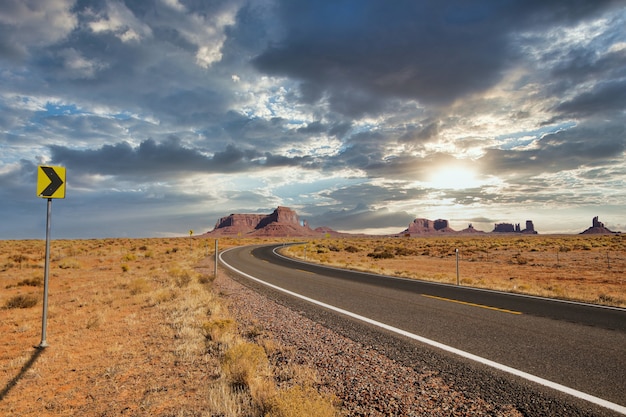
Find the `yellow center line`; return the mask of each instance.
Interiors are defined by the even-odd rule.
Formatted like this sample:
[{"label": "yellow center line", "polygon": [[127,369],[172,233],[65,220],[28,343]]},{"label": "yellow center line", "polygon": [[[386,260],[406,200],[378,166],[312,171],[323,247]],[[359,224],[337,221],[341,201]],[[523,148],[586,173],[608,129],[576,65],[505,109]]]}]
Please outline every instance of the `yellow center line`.
[{"label": "yellow center line", "polygon": [[422,296],[435,299],[462,304],[470,306],[488,309],[511,314],[521,315],[522,312],[515,311],[494,307],[473,303],[456,300],[442,297],[435,296],[424,294]]}]

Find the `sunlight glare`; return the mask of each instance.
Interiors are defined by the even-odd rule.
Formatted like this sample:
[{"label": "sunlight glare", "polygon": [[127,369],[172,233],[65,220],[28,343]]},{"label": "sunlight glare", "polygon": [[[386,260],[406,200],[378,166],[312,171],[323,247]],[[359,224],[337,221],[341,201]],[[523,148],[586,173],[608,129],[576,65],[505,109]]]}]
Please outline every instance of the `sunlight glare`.
[{"label": "sunlight glare", "polygon": [[477,187],[481,184],[477,179],[474,172],[470,169],[463,167],[446,167],[436,171],[431,175],[427,184],[429,187],[439,189],[464,189]]}]

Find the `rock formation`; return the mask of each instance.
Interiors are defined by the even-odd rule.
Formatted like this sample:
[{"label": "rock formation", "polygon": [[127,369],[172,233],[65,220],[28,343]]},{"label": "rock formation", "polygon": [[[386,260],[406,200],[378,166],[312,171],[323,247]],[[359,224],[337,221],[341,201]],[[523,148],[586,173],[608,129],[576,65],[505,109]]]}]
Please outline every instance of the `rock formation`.
[{"label": "rock formation", "polygon": [[526,220],[526,228],[522,230],[519,223],[514,225],[510,223],[495,223],[493,233],[514,233],[533,234],[537,234],[534,228],[534,224],[533,224],[532,220]]},{"label": "rock formation", "polygon": [[[417,218],[409,224],[408,228],[396,235],[405,237],[434,235],[443,234],[481,234],[486,232],[475,229],[471,223],[467,228],[460,231],[456,231],[449,227],[449,220],[440,219],[433,221],[423,218]],[[526,220],[526,228],[522,230],[520,224],[514,225],[510,223],[499,223],[494,225],[494,229],[492,233],[512,233],[537,234],[534,228],[534,223],[530,220]]]},{"label": "rock formation", "polygon": [[604,223],[600,222],[598,216],[597,216],[592,219],[592,226],[581,233],[582,234],[614,234],[617,232],[614,232],[605,227]]},{"label": "rock formation", "polygon": [[460,231],[457,233],[464,234],[483,234],[486,232],[475,229],[471,223],[470,223],[467,228]]},{"label": "rock formation", "polygon": [[420,218],[416,218],[413,222],[409,224],[408,228],[401,232],[400,235],[407,236],[425,235],[436,234],[451,233],[455,233],[455,231],[449,227],[448,221],[443,219],[438,219],[434,221],[428,219]]},{"label": "rock formation", "polygon": [[319,232],[312,230],[308,225],[306,221],[301,221],[295,211],[287,207],[280,206],[269,215],[257,214],[232,214],[221,218],[217,221],[213,230],[205,234],[205,236],[229,236],[252,237],[260,236],[285,237],[290,236],[295,237],[318,236]]}]

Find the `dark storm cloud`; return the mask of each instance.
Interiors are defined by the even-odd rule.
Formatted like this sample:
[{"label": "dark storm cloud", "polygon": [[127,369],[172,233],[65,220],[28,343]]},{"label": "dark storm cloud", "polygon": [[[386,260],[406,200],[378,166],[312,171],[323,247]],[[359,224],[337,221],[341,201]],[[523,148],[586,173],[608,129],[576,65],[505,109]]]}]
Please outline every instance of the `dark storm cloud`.
[{"label": "dark storm cloud", "polygon": [[363,205],[370,205],[376,202],[409,201],[422,197],[427,193],[423,190],[403,187],[403,184],[387,184],[383,185],[363,184],[346,187],[342,187],[331,191],[320,193],[321,196],[332,200],[340,207],[353,207]]},{"label": "dark storm cloud", "polygon": [[17,164],[16,168],[0,174],[0,195],[4,206],[19,201],[21,202],[36,195],[36,174],[37,166],[32,161],[22,160]]},{"label": "dark storm cloud", "polygon": [[334,229],[347,230],[361,230],[371,228],[381,228],[398,227],[398,233],[415,218],[414,216],[406,212],[395,212],[385,208],[375,209],[364,204],[360,204],[352,209],[330,210],[318,216],[313,216],[308,220],[311,224],[327,226]]},{"label": "dark storm cloud", "polygon": [[376,97],[395,97],[414,98],[426,103],[445,104],[470,93],[484,90],[501,79],[503,71],[518,58],[509,36],[517,31],[539,28],[557,23],[573,23],[583,16],[587,17],[617,2],[607,1],[550,1],[486,1],[467,3],[462,1],[450,2],[409,0],[389,2],[352,0],[328,1],[285,0],[279,2],[279,13],[286,33],[253,61],[261,71],[303,80],[303,94],[308,102],[322,96],[317,92],[324,91],[329,95],[332,109],[350,115],[374,112],[378,105],[371,101]]},{"label": "dark storm cloud", "polygon": [[605,164],[623,159],[626,148],[626,127],[622,124],[586,124],[546,135],[538,141],[537,148],[524,150],[488,149],[485,155],[477,161],[489,172],[504,175],[516,174],[533,175],[544,173],[552,173],[579,168]]},{"label": "dark storm cloud", "polygon": [[622,112],[626,111],[626,79],[621,79],[598,83],[592,91],[582,93],[571,100],[561,103],[554,110],[560,113],[562,117],[568,117],[583,118],[595,115],[612,116],[618,116]]},{"label": "dark storm cloud", "polygon": [[134,148],[126,142],[103,146],[99,149],[91,150],[78,150],[56,145],[50,146],[52,161],[58,164],[62,164],[82,172],[107,175],[131,176],[160,178],[173,176],[178,177],[190,172],[245,172],[261,167],[273,167],[305,164],[309,158],[305,157],[288,158],[246,149],[241,149],[232,144],[227,145],[223,151],[215,152],[212,156],[208,156],[196,149],[184,147],[178,139],[172,138],[163,143],[158,143],[150,138]]}]

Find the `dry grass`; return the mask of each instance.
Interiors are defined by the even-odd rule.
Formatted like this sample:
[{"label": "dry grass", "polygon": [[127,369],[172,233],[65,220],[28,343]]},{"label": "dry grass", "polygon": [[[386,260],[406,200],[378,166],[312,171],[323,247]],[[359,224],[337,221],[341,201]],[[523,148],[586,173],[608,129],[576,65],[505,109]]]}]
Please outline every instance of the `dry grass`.
[{"label": "dry grass", "polygon": [[315,262],[346,268],[369,271],[403,277],[443,282],[455,284],[457,280],[455,250],[459,248],[459,278],[462,285],[479,287],[616,306],[626,307],[626,235],[610,235],[592,236],[490,235],[479,237],[368,238],[311,240],[305,245],[291,247],[287,249],[288,254]]},{"label": "dry grass", "polygon": [[[284,384],[301,384],[311,402],[321,401],[312,376],[305,384],[302,370],[272,363],[267,356],[288,348],[278,346],[262,328],[241,329],[230,315],[224,298],[212,291],[213,273],[213,242],[192,239],[171,239],[118,239],[53,241],[51,253],[47,349],[35,349],[41,339],[41,302],[45,246],[43,241],[0,241],[0,307],[0,391],[0,415],[39,416],[76,415],[225,416],[301,415],[305,414],[275,414],[289,403],[282,394]],[[262,243],[220,239],[220,249],[239,243]],[[338,414],[331,403],[327,403],[332,415]]]},{"label": "dry grass", "polygon": [[[263,328],[261,322],[244,328],[231,317],[224,297],[213,292],[213,241],[194,240],[191,250],[188,238],[158,239],[117,239],[53,241],[51,253],[47,349],[34,349],[41,339],[41,301],[45,246],[43,241],[0,241],[0,415],[39,416],[80,415],[221,416],[277,416],[338,415],[333,398],[319,393],[315,369],[284,363],[280,358],[295,356],[289,347],[281,346]],[[465,284],[624,306],[626,298],[624,284],[626,238],[619,236],[585,237],[506,236],[475,238],[367,239],[320,239],[307,242],[306,258],[339,266],[416,278],[456,282],[455,248],[461,252],[461,280]],[[236,245],[270,242],[222,238],[220,249]],[[295,255],[303,256],[304,246],[289,249]],[[31,308],[22,300],[37,300]]]}]

